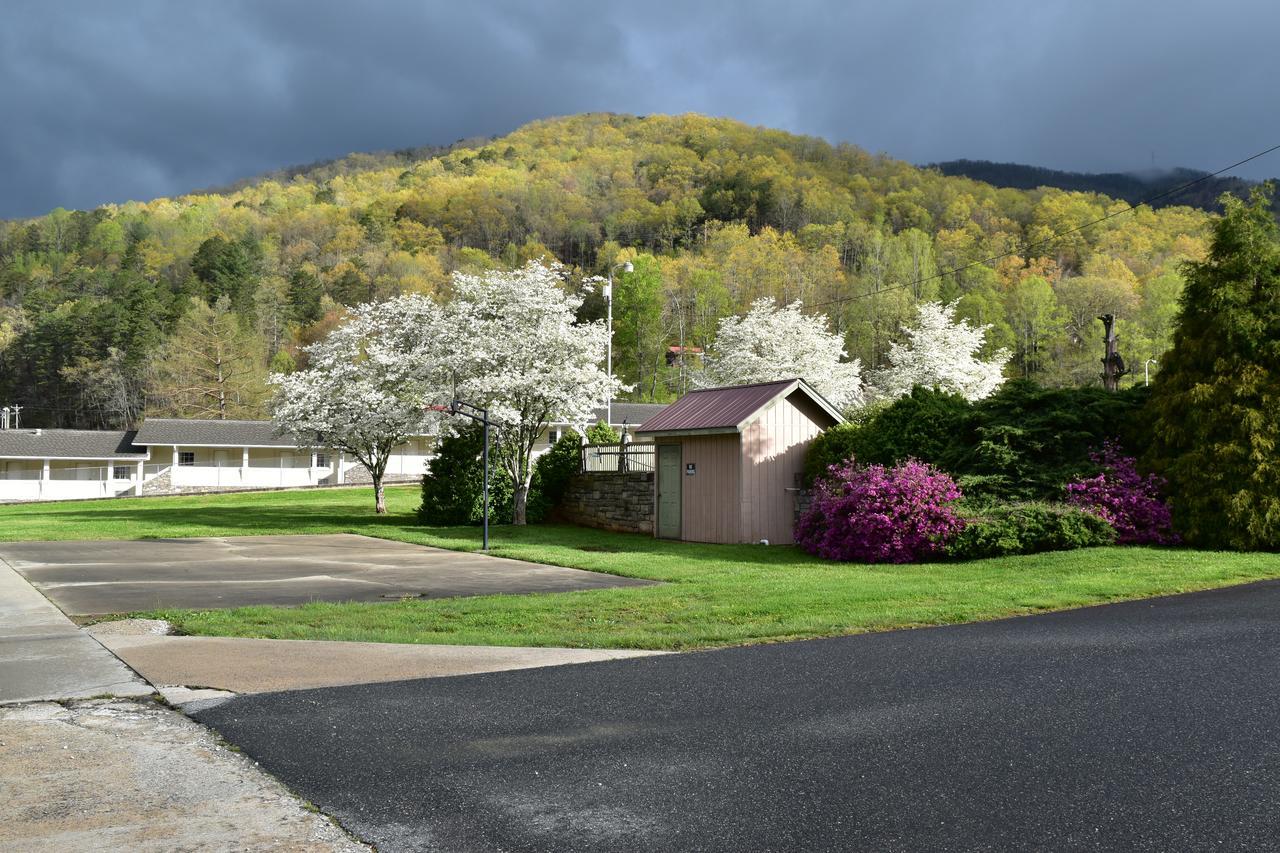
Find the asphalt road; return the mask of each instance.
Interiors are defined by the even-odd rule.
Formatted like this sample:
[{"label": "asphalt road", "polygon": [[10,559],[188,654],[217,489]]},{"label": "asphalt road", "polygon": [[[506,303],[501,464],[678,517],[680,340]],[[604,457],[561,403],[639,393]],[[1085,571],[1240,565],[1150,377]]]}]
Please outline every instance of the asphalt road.
[{"label": "asphalt road", "polygon": [[1266,582],[1232,589],[989,623],[534,670],[243,697],[197,715],[307,798],[382,850],[518,851],[1258,850],[1280,849],[1280,582]]},{"label": "asphalt road", "polygon": [[68,615],[97,615],[165,608],[221,608],[248,605],[296,605],[314,601],[385,601],[407,596],[430,598],[506,593],[514,594],[646,585],[649,581],[346,534],[332,534],[77,542],[65,541],[0,543],[0,560],[7,562]]}]

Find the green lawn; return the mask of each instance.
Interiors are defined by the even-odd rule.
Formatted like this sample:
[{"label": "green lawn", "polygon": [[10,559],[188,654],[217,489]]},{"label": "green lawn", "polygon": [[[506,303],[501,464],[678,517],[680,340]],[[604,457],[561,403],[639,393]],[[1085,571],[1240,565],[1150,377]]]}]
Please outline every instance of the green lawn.
[{"label": "green lawn", "polygon": [[[828,563],[786,547],[697,545],[562,526],[494,527],[495,555],[664,581],[662,585],[643,588],[369,604],[311,604],[296,608],[254,607],[220,611],[166,611],[158,613],[188,634],[433,643],[684,649],[846,634],[909,626],[947,624],[1199,589],[1280,576],[1280,554],[1213,553],[1171,549],[1106,548],[964,563],[879,566]],[[479,548],[478,529],[420,527],[413,522],[417,488],[388,489],[389,515],[374,517],[370,489],[328,490],[0,506],[0,540],[55,539],[118,539],[283,533],[351,532],[460,550]]]}]

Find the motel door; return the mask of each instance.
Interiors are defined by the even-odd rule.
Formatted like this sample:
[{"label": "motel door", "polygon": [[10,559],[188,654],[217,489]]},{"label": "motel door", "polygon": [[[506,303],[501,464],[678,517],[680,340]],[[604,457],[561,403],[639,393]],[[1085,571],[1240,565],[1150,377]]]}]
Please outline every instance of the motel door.
[{"label": "motel door", "polygon": [[677,444],[662,444],[657,446],[658,456],[657,497],[657,534],[659,538],[680,539],[681,533],[682,447]]}]

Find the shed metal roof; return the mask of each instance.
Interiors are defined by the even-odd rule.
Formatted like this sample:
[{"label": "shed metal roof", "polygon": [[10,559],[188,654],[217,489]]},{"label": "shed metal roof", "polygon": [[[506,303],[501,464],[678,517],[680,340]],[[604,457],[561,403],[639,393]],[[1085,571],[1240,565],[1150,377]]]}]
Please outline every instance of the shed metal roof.
[{"label": "shed metal roof", "polygon": [[147,418],[137,432],[134,442],[141,445],[188,445],[199,446],[270,447],[292,448],[296,446],[294,438],[276,435],[274,422],[262,420],[230,420]]},{"label": "shed metal roof", "polygon": [[769,382],[692,391],[644,422],[636,434],[719,433],[739,432],[754,420],[756,416],[776,400],[800,389],[837,422],[844,420],[837,410],[802,379],[795,378]]},{"label": "shed metal roof", "polygon": [[49,429],[23,429],[0,430],[0,458],[23,458],[92,459],[96,460],[117,459],[141,460],[147,458],[148,452],[146,447],[136,446],[133,441],[135,435],[134,431],[116,431]]}]

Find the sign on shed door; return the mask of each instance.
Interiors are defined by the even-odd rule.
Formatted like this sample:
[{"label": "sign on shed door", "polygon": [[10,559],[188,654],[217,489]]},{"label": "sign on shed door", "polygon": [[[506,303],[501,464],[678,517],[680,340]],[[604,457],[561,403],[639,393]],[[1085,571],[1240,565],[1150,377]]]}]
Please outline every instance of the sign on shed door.
[{"label": "sign on shed door", "polygon": [[681,494],[683,482],[682,459],[682,449],[680,445],[670,444],[658,445],[657,508],[657,534],[660,538],[679,539],[681,535]]}]

